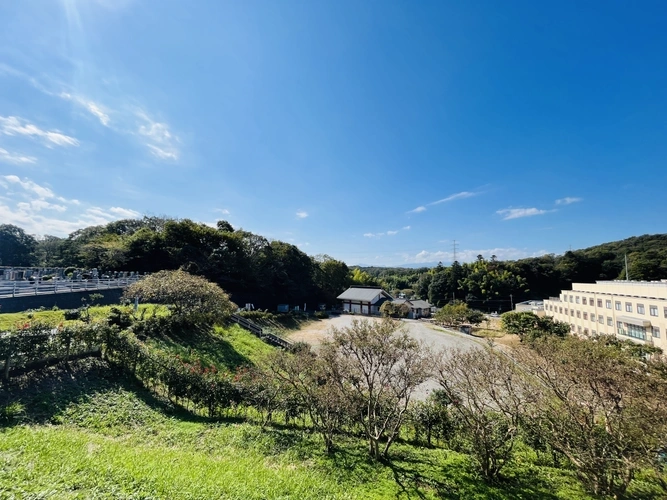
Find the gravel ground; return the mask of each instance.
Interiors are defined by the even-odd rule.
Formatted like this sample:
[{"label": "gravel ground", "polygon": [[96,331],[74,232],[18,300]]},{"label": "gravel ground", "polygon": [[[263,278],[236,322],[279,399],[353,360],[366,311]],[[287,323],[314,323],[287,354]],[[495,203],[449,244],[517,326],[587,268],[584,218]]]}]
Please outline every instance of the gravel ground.
[{"label": "gravel ground", "polygon": [[[484,341],[452,330],[448,330],[417,320],[402,320],[412,338],[422,341],[436,352],[445,348],[459,348],[463,350],[484,346]],[[343,315],[312,323],[303,329],[292,333],[288,337],[290,341],[302,341],[311,344],[315,349],[324,340],[330,337],[332,327],[339,328],[349,327],[354,319],[368,319],[376,321],[380,319],[354,315]],[[438,384],[435,378],[427,381],[419,387],[415,395],[416,399],[425,399],[431,391],[438,388]]]}]

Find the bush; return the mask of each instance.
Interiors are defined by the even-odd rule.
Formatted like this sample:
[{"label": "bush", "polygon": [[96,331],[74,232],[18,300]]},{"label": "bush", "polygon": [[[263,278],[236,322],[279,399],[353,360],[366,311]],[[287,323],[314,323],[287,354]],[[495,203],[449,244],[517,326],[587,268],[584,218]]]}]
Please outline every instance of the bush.
[{"label": "bush", "polygon": [[69,310],[65,310],[64,313],[64,319],[67,320],[79,320],[81,317],[82,311],[79,309],[71,309]]},{"label": "bush", "polygon": [[132,325],[133,321],[131,314],[126,311],[124,311],[117,307],[112,307],[107,317],[107,323],[111,326],[117,326],[121,329],[125,329],[130,327]]},{"label": "bush", "polygon": [[314,314],[315,317],[319,319],[327,319],[329,318],[329,314],[325,311],[316,311]]}]

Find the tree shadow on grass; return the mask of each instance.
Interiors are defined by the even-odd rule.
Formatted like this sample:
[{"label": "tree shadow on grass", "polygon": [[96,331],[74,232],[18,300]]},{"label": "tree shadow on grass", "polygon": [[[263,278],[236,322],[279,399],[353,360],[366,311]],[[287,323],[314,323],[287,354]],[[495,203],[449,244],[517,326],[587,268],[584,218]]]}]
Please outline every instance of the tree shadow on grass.
[{"label": "tree shadow on grass", "polygon": [[553,493],[553,485],[542,479],[530,468],[515,468],[492,483],[485,482],[468,459],[442,461],[427,457],[416,458],[410,454],[393,457],[385,463],[393,472],[394,479],[401,489],[409,496],[416,495],[420,498],[426,498],[421,490],[429,489],[435,492],[438,498],[449,499],[480,498],[501,500],[520,498],[555,500],[559,497]]},{"label": "tree shadow on grass", "polygon": [[207,365],[212,364],[219,368],[223,367],[232,370],[244,366],[248,366],[253,364],[247,357],[240,353],[225,339],[213,332],[196,328],[186,330],[174,329],[159,336],[151,339],[155,344],[169,351],[187,358],[197,358]]},{"label": "tree shadow on grass", "polygon": [[[9,383],[0,387],[0,409],[14,406],[20,408],[13,414],[7,414],[0,418],[0,425],[5,427],[25,423],[39,424],[58,423],[59,419],[70,406],[93,400],[96,396],[124,391],[145,404],[148,409],[179,420],[193,422],[211,422],[212,419],[196,415],[164,398],[157,396],[147,389],[135,378],[126,372],[98,358],[88,358],[66,364],[61,364],[25,374],[11,379]],[[217,419],[214,421],[237,421],[237,419]]]}]

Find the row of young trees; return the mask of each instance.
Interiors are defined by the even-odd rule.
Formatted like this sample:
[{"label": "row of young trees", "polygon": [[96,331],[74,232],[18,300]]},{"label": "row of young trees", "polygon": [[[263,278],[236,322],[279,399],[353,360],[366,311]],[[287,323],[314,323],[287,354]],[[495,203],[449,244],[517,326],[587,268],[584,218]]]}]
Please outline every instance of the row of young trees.
[{"label": "row of young trees", "polygon": [[[402,323],[388,318],[382,321],[354,320],[350,327],[332,330],[330,339],[316,352],[302,344],[289,351],[274,351],[264,362],[236,373],[185,362],[175,356],[149,349],[138,337],[160,334],[176,322],[180,330],[205,328],[229,314],[230,304],[227,295],[212,284],[192,289],[204,293],[201,301],[179,293],[178,286],[164,285],[165,281],[199,280],[180,271],[132,286],[128,291],[128,298],[139,293],[169,305],[170,316],[135,317],[125,322],[122,314],[112,313],[105,324],[52,327],[25,325],[0,342],[0,355],[43,356],[47,351],[67,356],[73,346],[86,347],[101,345],[106,357],[134,374],[148,386],[190,407],[202,409],[212,416],[237,407],[254,408],[265,423],[280,412],[286,420],[299,418],[322,436],[326,450],[333,453],[341,435],[363,435],[373,458],[387,457],[393,443],[412,428],[428,437],[436,435],[450,447],[471,455],[485,480],[495,481],[514,457],[518,444],[525,443],[552,460],[552,465],[571,467],[594,494],[621,497],[639,472],[662,471],[661,459],[667,446],[667,364],[659,357],[648,361],[626,345],[604,336],[594,339],[563,338],[550,332],[525,337],[523,347],[509,351],[489,347],[433,352],[407,334]],[[434,376],[442,389],[424,402],[414,402],[420,384]],[[209,291],[214,292],[211,302],[205,301]]]}]

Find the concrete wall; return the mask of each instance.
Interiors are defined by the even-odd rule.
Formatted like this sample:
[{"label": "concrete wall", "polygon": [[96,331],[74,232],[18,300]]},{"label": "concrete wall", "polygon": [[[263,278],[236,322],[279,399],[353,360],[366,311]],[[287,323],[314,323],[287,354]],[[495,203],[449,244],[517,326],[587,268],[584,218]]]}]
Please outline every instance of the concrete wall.
[{"label": "concrete wall", "polygon": [[101,293],[105,297],[97,301],[98,304],[107,305],[119,304],[123,291],[120,287],[115,289],[95,290],[75,292],[14,297],[0,299],[0,313],[21,312],[30,309],[36,309],[43,307],[49,310],[55,306],[61,309],[73,309],[82,306],[82,298],[88,298],[92,293]]}]

